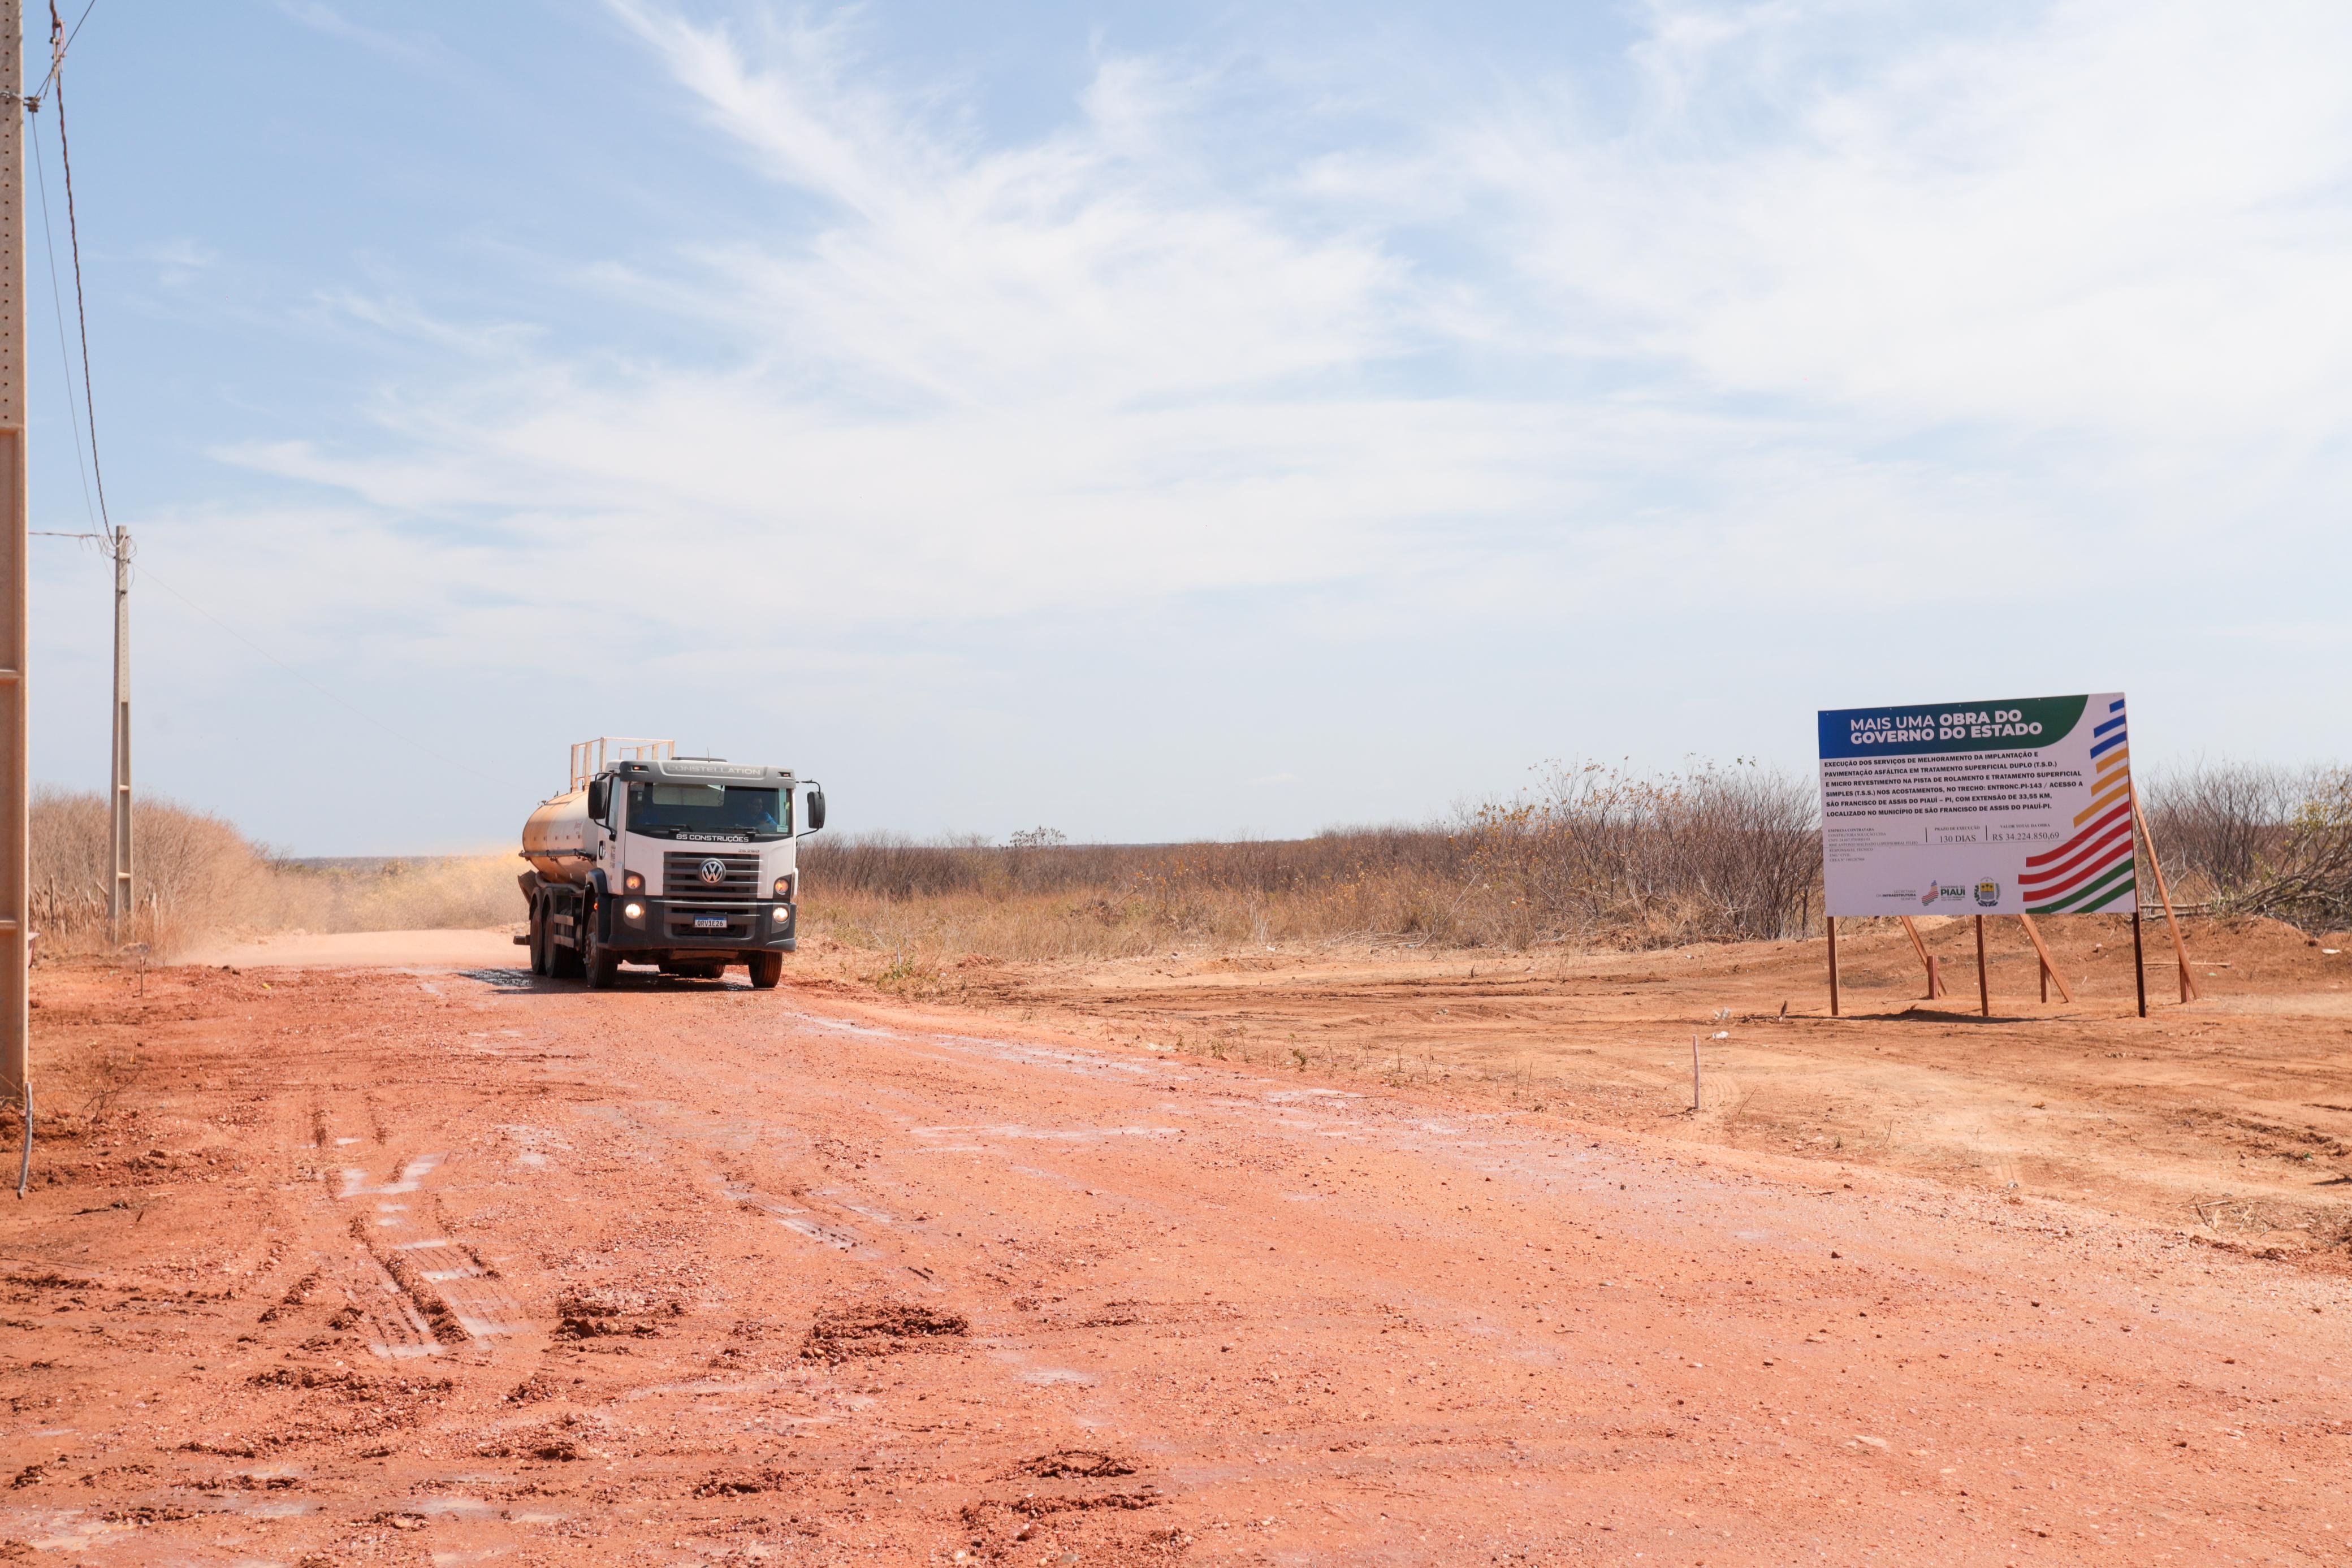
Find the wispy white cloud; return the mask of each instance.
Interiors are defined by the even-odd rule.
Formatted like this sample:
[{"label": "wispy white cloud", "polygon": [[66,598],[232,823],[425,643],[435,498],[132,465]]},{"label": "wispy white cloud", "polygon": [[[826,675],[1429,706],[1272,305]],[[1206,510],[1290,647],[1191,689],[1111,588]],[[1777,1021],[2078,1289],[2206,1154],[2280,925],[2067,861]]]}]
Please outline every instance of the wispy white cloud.
[{"label": "wispy white cloud", "polygon": [[174,236],[146,247],[145,257],[154,267],[158,283],[168,288],[182,287],[193,283],[218,266],[221,256],[212,246],[188,236]]},{"label": "wispy white cloud", "polygon": [[1064,131],[1022,146],[988,147],[965,130],[938,125],[925,100],[890,98],[856,76],[847,23],[766,26],[767,55],[755,59],[728,29],[696,26],[633,0],[614,7],[637,27],[712,125],[776,177],[835,205],[813,245],[746,247],[706,256],[730,298],[793,346],[876,383],[963,408],[1003,407],[1010,399],[1110,410],[1141,400],[1227,393],[1361,365],[1402,346],[1391,332],[1407,281],[1373,236],[1317,234],[1263,193],[1220,185],[1192,154],[1209,89],[1149,60],[1104,58]]},{"label": "wispy white cloud", "polygon": [[428,33],[392,33],[352,19],[323,0],[278,0],[278,12],[293,24],[342,40],[397,64],[445,73],[459,63],[447,47]]},{"label": "wispy white cloud", "polygon": [[308,29],[348,42],[404,65],[445,69],[454,63],[453,57],[437,39],[390,32],[356,22],[323,0],[280,0],[278,10],[290,20]]},{"label": "wispy white cloud", "polygon": [[456,323],[432,312],[413,298],[369,294],[349,289],[327,289],[315,296],[314,306],[327,317],[370,329],[389,339],[479,361],[512,365],[530,344],[544,336],[543,329],[530,322]]},{"label": "wispy white cloud", "polygon": [[2332,67],[2352,46],[2352,13],[2325,5],[2287,5],[2250,15],[2196,5],[2086,1],[2014,12],[1907,14],[1917,26],[1853,47],[1855,16],[1843,8],[1654,5],[1655,31],[1635,56],[1640,108],[1628,122],[1601,125],[1571,92],[1528,89],[1507,110],[1447,133],[1462,169],[1513,228],[1516,267],[1550,312],[1563,350],[1640,353],[1689,371],[1699,389],[1766,393],[1885,423],[1942,420],[2149,434],[2238,436],[2332,422],[2352,371],[2352,311],[2335,281],[2352,242],[2352,109]]},{"label": "wispy white cloud", "polygon": [[[955,93],[872,60],[858,13],[787,16],[753,5],[703,22],[652,0],[609,0],[612,14],[682,94],[686,113],[774,194],[774,218],[629,265],[584,257],[572,282],[727,335],[728,354],[635,352],[441,322],[410,303],[334,295],[337,311],[447,350],[444,371],[383,390],[373,450],[338,449],[296,433],[223,450],[245,468],[340,492],[398,544],[381,565],[442,628],[544,658],[545,595],[659,643],[746,625],[784,601],[799,638],[1343,583],[1346,601],[1297,612],[1318,637],[1373,639],[1419,628],[1719,614],[1767,601],[1816,620],[1885,597],[1983,607],[1982,576],[1953,570],[1954,548],[2035,565],[2003,580],[2001,605],[2019,613],[2102,570],[2156,571],[2125,544],[2195,531],[2224,507],[2256,536],[2284,542],[2321,527],[2309,503],[2351,477],[2327,442],[2346,397],[2352,112],[2335,81],[2352,13],[2290,3],[2252,16],[2163,0],[1908,13],[1654,1],[1609,94],[1577,78],[1503,70],[1485,99],[1429,101],[1399,67],[1401,114],[1374,144],[1295,133],[1316,111],[1292,103],[1286,153],[1225,157],[1245,106],[1224,77],[1185,60],[1104,52],[1055,128],[1017,139],[991,134]],[[347,536],[246,524],[288,570],[328,570]],[[541,597],[448,605],[433,586],[506,572]]]}]

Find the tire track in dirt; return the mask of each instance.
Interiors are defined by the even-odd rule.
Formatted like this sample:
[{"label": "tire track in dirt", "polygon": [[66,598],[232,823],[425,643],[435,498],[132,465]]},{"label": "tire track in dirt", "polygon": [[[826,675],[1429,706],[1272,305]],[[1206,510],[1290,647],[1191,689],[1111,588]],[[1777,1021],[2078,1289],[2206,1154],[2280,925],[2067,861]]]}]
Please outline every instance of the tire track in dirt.
[{"label": "tire track in dirt", "polygon": [[[1826,1212],[1836,1206],[1796,1199],[1776,1206],[1796,1211],[1780,1217],[1789,1228],[1783,1232],[1755,1228],[1752,1215],[1744,1221],[1749,1227],[1736,1239],[1747,1242],[1772,1241],[1772,1250],[1783,1255],[1772,1261],[1785,1263],[1790,1254],[1809,1253],[1817,1260],[1822,1254],[1812,1249],[1825,1240],[1837,1240],[1843,1232],[1851,1243],[1853,1224],[1850,1217]],[[914,1039],[913,1044],[979,1050],[1003,1058],[1057,1061],[1065,1070],[1082,1076],[1108,1074],[1132,1075],[1145,1069],[1123,1062],[1114,1070],[1097,1061],[1086,1061],[1086,1053],[1042,1051],[1023,1048],[1009,1048],[1003,1042],[977,1042],[934,1037]],[[1424,1119],[1416,1124],[1407,1124],[1403,1137],[1392,1140],[1400,1148],[1423,1158],[1448,1147],[1456,1154],[1467,1149],[1475,1155],[1481,1146],[1476,1141],[1464,1142],[1454,1136],[1463,1129],[1454,1122]],[[1100,1142],[1108,1131],[1098,1126],[1081,1129],[1061,1128],[1044,1132],[1046,1139],[1066,1143]],[[1874,1227],[1869,1241],[1899,1255],[1904,1249],[1898,1228]],[[1294,1117],[1287,1119],[1293,1130],[1318,1136],[1345,1135],[1353,1129],[1338,1129]],[[1948,1221],[1955,1213],[1950,1203],[1932,1198],[1926,1204],[1913,1203],[1913,1210]],[[1596,1381],[1615,1375],[1624,1370],[1622,1364],[1608,1361],[1588,1364],[1583,1370]],[[1601,1172],[1580,1184],[1588,1194],[1607,1191],[1608,1175],[1623,1173],[1620,1170]],[[867,1026],[854,1031],[868,1039],[908,1038],[908,1031],[879,1030]],[[1737,1201],[1745,1195],[1736,1192],[1700,1192],[1701,1201]],[[996,1132],[1016,1137],[1031,1136],[1039,1129],[997,1126]],[[1827,1334],[1806,1333],[1802,1339],[1809,1345],[1825,1345],[1833,1342]],[[1654,1182],[1663,1161],[1637,1173]],[[2113,1367],[2095,1365],[2083,1369],[2086,1375],[2107,1375]],[[1646,1207],[1661,1218],[1669,1206],[1660,1202],[1647,1202]],[[1692,1261],[1687,1257],[1667,1260],[1677,1268],[1688,1268]],[[972,1129],[959,1127],[950,1130],[957,1135],[970,1135]],[[1290,1095],[1290,1091],[1274,1091],[1267,1098]],[[1688,1364],[1702,1369],[1706,1364],[1693,1357]],[[1471,1312],[1465,1315],[1474,1322],[1485,1314]],[[1951,1352],[1935,1352],[1938,1359],[1948,1359]],[[1220,1103],[1222,1108],[1230,1108],[1236,1103],[1229,1099]],[[1745,1267],[1755,1267],[1753,1260],[1739,1260]],[[2015,1229],[1996,1218],[1996,1227]],[[2130,1333],[2128,1324],[2110,1323]],[[1502,1168],[1490,1160],[1486,1169]],[[1603,1290],[1619,1281],[1603,1281]]]},{"label": "tire track in dirt", "polygon": [[499,1283],[478,1250],[446,1238],[427,1184],[446,1165],[449,1155],[436,1151],[404,1159],[394,1178],[373,1186],[363,1167],[344,1167],[336,1199],[355,1208],[350,1227],[374,1273],[407,1300],[402,1315],[424,1333],[421,1340],[404,1338],[396,1350],[390,1343],[378,1347],[379,1355],[432,1354],[463,1341],[529,1333],[521,1307]]},{"label": "tire track in dirt", "polygon": [[[178,975],[194,1050],[231,1034],[279,1093],[268,1168],[190,1164],[209,1100],[173,1088],[187,1133],[157,1131],[187,1190],[139,1222],[85,1196],[1,1218],[0,1248],[69,1281],[220,1281],[234,1292],[144,1348],[96,1339],[111,1295],[78,1285],[19,1285],[39,1359],[107,1343],[82,1373],[10,1368],[24,1410],[5,1454],[33,1479],[0,1492],[0,1536],[72,1542],[83,1561],[536,1561],[1088,1562],[1787,1561],[1792,1542],[1836,1559],[1982,1563],[2287,1557],[2329,1545],[2320,1459],[2340,1450],[2342,1287],[2072,1208],[1804,1163],[1696,1150],[1427,1096],[1094,1048],[957,1019],[935,1028],[837,1001],[692,984],[590,994],[554,985],[279,975],[276,991]],[[395,1304],[436,1295],[457,1327],[418,1356],[377,1355],[338,1281]]]}]

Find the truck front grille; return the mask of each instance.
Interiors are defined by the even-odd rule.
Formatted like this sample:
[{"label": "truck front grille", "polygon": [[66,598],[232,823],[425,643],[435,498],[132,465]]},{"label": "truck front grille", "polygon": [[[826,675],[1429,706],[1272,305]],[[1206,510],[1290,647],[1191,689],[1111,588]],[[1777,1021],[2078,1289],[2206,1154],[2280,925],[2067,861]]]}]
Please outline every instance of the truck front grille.
[{"label": "truck front grille", "polygon": [[[760,861],[758,855],[671,852],[665,853],[663,892],[669,898],[691,898],[707,902],[741,903],[759,899]],[[703,869],[713,863],[719,868],[718,881],[706,881]]]}]

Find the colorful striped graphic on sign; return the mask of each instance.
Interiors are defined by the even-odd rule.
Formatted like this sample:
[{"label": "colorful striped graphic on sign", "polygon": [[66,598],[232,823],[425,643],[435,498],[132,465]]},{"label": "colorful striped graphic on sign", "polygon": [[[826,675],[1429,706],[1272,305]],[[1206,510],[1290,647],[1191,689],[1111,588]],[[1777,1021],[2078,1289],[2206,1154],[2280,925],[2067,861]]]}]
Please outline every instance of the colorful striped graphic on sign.
[{"label": "colorful striped graphic on sign", "polygon": [[2094,800],[2073,819],[2076,832],[2054,849],[2028,858],[2018,884],[2031,914],[2086,913],[2097,910],[2136,890],[2135,843],[2124,702],[2112,702],[2109,717],[2095,727]]}]

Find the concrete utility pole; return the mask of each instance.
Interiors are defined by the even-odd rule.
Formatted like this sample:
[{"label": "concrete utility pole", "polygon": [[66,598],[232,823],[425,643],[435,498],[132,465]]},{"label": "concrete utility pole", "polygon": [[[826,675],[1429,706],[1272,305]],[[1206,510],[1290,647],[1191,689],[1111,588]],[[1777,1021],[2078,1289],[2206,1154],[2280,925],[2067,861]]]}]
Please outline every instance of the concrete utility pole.
[{"label": "concrete utility pole", "polygon": [[21,0],[0,0],[0,1102],[28,1108],[28,824],[29,762],[26,674],[28,599],[27,490],[25,374],[24,132]]},{"label": "concrete utility pole", "polygon": [[119,946],[125,938],[124,925],[133,914],[132,849],[132,807],[129,616],[130,565],[133,552],[128,530],[116,528],[110,541],[114,572],[114,684],[112,706],[112,743],[110,850],[111,866],[110,916],[110,939]]}]

